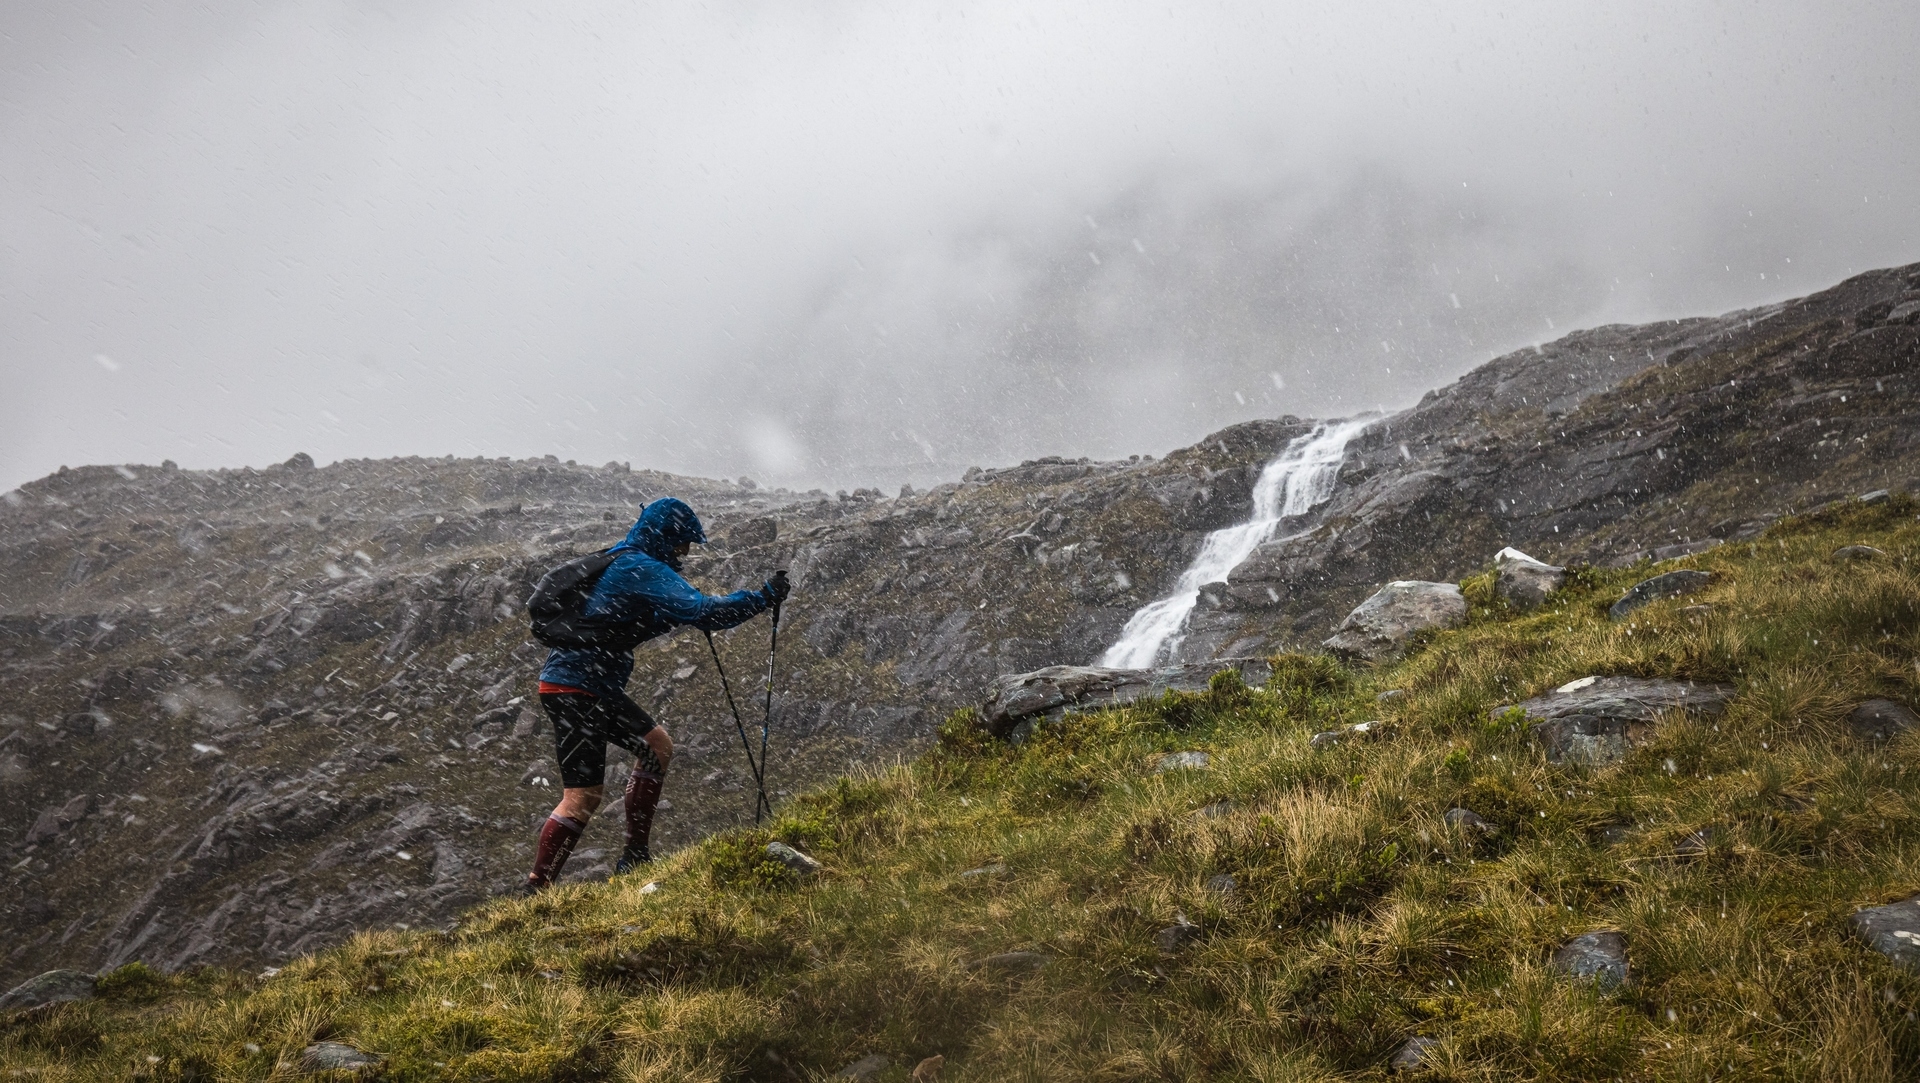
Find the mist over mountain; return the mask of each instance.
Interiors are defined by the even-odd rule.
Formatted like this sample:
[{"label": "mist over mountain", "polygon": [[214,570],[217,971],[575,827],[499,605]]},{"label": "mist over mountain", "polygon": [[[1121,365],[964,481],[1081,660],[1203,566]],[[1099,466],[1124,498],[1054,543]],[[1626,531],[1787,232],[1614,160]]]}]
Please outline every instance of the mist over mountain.
[{"label": "mist over mountain", "polygon": [[1593,323],[1669,318],[1778,301],[1919,250],[1920,113],[1905,52],[1920,30],[1912,5],[1866,2],[1810,8],[1628,5],[1581,11],[1376,4],[1170,10],[1145,4],[713,6],[677,11],[587,5],[562,17],[492,5],[210,5],[179,13],[120,3],[10,11],[0,38],[0,230],[1,486],[68,464],[173,460],[194,468],[410,454],[545,455],[827,488],[933,480],[1041,454],[1106,456],[1178,447],[1240,419],[1399,406],[1496,354]]}]

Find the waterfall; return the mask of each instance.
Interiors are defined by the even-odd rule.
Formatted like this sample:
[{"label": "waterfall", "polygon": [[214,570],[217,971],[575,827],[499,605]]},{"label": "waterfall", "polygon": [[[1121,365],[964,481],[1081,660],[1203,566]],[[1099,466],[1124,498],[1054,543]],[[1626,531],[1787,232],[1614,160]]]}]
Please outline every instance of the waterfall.
[{"label": "waterfall", "polygon": [[1329,498],[1348,442],[1375,419],[1368,418],[1324,423],[1292,441],[1263,470],[1253,489],[1253,513],[1248,522],[1211,532],[1191,565],[1183,572],[1170,594],[1135,611],[1123,629],[1120,637],[1103,655],[1100,665],[1119,668],[1151,668],[1177,649],[1187,620],[1205,584],[1222,581],[1260,545],[1270,540],[1283,520],[1302,515]]}]

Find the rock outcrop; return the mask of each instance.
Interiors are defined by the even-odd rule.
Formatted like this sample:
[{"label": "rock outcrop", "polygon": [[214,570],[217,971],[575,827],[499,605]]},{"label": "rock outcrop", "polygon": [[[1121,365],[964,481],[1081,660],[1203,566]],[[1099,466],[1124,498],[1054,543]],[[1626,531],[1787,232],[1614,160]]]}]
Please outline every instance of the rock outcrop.
[{"label": "rock outcrop", "polygon": [[1038,716],[1056,715],[1067,710],[1122,705],[1169,691],[1199,691],[1205,689],[1214,675],[1230,669],[1237,670],[1246,684],[1257,687],[1266,683],[1272,667],[1264,658],[1240,658],[1188,664],[1151,670],[1118,669],[1094,666],[1052,666],[1031,672],[1003,676],[994,681],[981,711],[982,720],[994,736],[1006,737],[1022,722]]},{"label": "rock outcrop", "polygon": [[1509,547],[1501,550],[1495,557],[1495,592],[1515,610],[1525,611],[1537,608],[1566,583],[1566,568],[1539,561],[1516,549]]},{"label": "rock outcrop", "polygon": [[[1587,677],[1566,684],[1545,695],[1532,698],[1515,705],[1531,725],[1531,733],[1545,748],[1549,761],[1598,765],[1616,761],[1647,740],[1654,725],[1666,711],[1685,710],[1710,715],[1720,712],[1735,690],[1729,685],[1628,677]],[[1496,717],[1505,709],[1495,709]]]},{"label": "rock outcrop", "polygon": [[1712,573],[1688,569],[1681,569],[1660,574],[1638,583],[1629,590],[1609,608],[1609,616],[1616,621],[1622,619],[1634,611],[1652,602],[1689,595],[1704,589],[1712,582]]}]

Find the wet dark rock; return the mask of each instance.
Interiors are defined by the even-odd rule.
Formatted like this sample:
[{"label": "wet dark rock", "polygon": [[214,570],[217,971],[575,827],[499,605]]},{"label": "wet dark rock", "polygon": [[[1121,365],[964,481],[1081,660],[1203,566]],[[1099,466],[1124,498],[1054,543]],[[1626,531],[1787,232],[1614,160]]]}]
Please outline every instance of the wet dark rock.
[{"label": "wet dark rock", "polygon": [[94,975],[72,970],[47,971],[16,986],[0,997],[0,1013],[16,1012],[55,1003],[85,1000],[95,996],[96,980]]},{"label": "wet dark rock", "polygon": [[818,861],[782,842],[775,841],[767,844],[765,854],[801,877],[809,877],[822,871],[823,867]]},{"label": "wet dark rock", "polygon": [[1566,568],[1539,561],[1519,550],[1508,547],[1495,556],[1495,592],[1516,610],[1525,611],[1540,607],[1553,592],[1564,586],[1567,575]]},{"label": "wet dark rock", "polygon": [[1467,603],[1456,584],[1418,581],[1393,581],[1355,608],[1322,646],[1345,659],[1379,663],[1400,655],[1416,633],[1456,626],[1467,620]]},{"label": "wet dark rock", "polygon": [[71,828],[88,817],[95,808],[95,797],[89,793],[76,794],[60,805],[49,807],[41,812],[27,832],[25,840],[28,845],[42,844],[58,838]]},{"label": "wet dark rock", "polygon": [[1873,948],[1898,965],[1909,970],[1920,971],[1920,895],[1887,905],[1862,908],[1849,917],[1850,928]]},{"label": "wet dark rock", "polygon": [[1633,748],[1645,742],[1663,712],[1682,709],[1708,715],[1718,714],[1734,693],[1731,685],[1625,677],[1590,677],[1570,682],[1550,693],[1517,704],[1531,723],[1533,736],[1545,746],[1549,761],[1598,765],[1620,760]]},{"label": "wet dark rock", "polygon": [[1053,666],[1031,672],[1004,676],[995,681],[981,714],[990,732],[1004,737],[1023,719],[1073,708],[1087,709],[1126,704],[1170,690],[1203,691],[1216,673],[1236,668],[1250,687],[1264,684],[1272,670],[1266,659],[1231,658],[1152,670],[1117,669],[1093,666]]},{"label": "wet dark rock", "polygon": [[304,1072],[338,1071],[359,1072],[379,1068],[386,1058],[363,1052],[348,1044],[335,1041],[321,1041],[306,1047],[301,1053],[300,1066]]},{"label": "wet dark rock", "polygon": [[1609,614],[1613,620],[1622,619],[1636,609],[1653,602],[1695,593],[1709,585],[1714,577],[1708,572],[1686,569],[1656,575],[1635,585],[1610,607]]},{"label": "wet dark rock", "polygon": [[1402,1072],[1420,1071],[1431,1066],[1431,1058],[1440,1044],[1438,1039],[1416,1036],[1407,1040],[1395,1053],[1388,1063],[1392,1070]]},{"label": "wet dark rock", "polygon": [[1610,990],[1626,985],[1630,979],[1626,936],[1621,932],[1608,930],[1592,932],[1577,937],[1555,950],[1552,959],[1553,968],[1572,977],[1592,980],[1601,990]]},{"label": "wet dark rock", "polygon": [[1847,715],[1847,722],[1854,734],[1863,740],[1885,741],[1920,726],[1920,716],[1905,705],[1893,700],[1876,698],[1865,701],[1855,706]]}]

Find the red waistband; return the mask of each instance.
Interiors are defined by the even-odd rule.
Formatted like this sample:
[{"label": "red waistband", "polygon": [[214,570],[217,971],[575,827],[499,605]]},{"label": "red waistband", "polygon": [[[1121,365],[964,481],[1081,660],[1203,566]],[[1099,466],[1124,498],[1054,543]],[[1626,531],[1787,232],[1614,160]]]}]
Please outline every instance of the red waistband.
[{"label": "red waistband", "polygon": [[538,685],[538,693],[542,695],[553,694],[568,694],[593,695],[586,690],[576,687],[550,683],[545,681],[540,681]]}]

